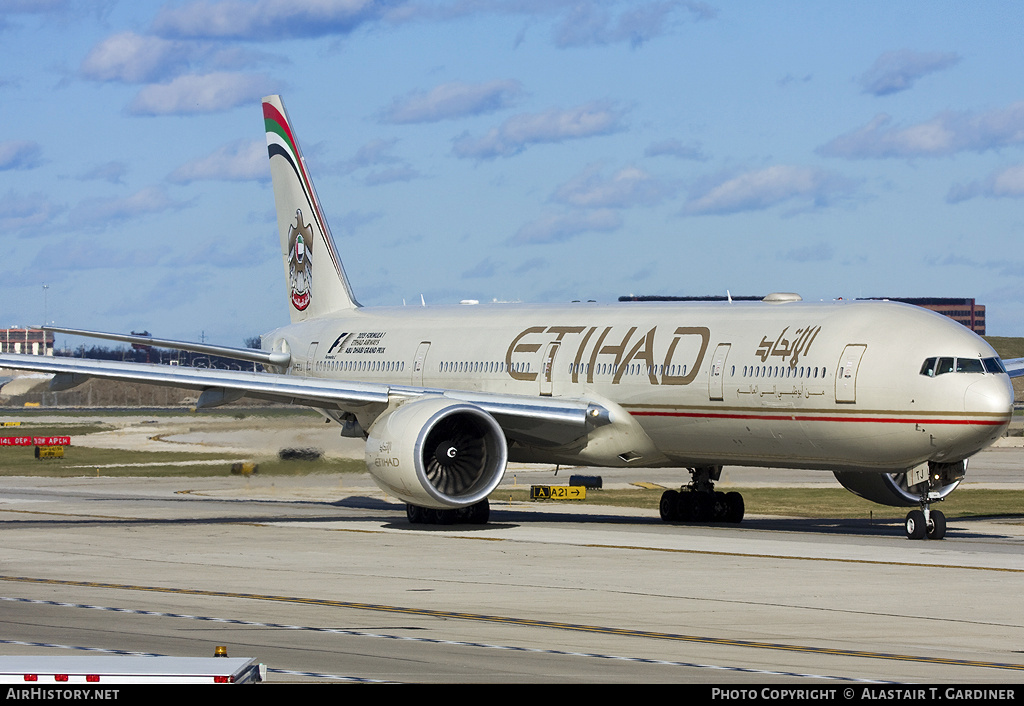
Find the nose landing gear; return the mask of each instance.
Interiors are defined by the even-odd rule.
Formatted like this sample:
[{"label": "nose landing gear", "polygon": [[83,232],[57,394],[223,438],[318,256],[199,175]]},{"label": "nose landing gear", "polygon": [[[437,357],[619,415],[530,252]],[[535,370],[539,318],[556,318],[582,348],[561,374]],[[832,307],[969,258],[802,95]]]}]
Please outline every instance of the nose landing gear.
[{"label": "nose landing gear", "polygon": [[918,540],[926,538],[940,540],[944,538],[946,531],[946,520],[944,514],[938,510],[931,510],[926,501],[920,510],[913,510],[907,514],[905,521],[905,528],[908,539]]},{"label": "nose landing gear", "polygon": [[939,540],[944,539],[946,532],[946,517],[941,511],[931,509],[931,503],[943,500],[962,480],[966,473],[966,461],[954,463],[945,463],[929,462],[927,469],[915,469],[906,474],[907,490],[908,499],[916,499],[921,509],[909,511],[905,519],[906,538],[916,540],[925,538]]}]

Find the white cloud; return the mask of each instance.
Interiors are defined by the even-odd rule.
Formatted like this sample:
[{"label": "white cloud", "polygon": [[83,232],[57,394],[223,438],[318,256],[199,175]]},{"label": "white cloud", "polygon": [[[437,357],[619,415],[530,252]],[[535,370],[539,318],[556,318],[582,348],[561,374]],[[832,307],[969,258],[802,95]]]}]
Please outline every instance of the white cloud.
[{"label": "white cloud", "polygon": [[976,114],[948,111],[938,115],[929,121],[906,127],[893,127],[890,115],[880,114],[866,125],[831,141],[817,150],[821,155],[850,158],[904,158],[944,156],[963,151],[982,152],[1007,146],[1024,144],[1024,101],[1019,101],[1003,108]]},{"label": "white cloud", "polygon": [[10,191],[0,199],[0,234],[13,233],[28,229],[38,229],[48,224],[63,209],[49,201],[46,197],[40,194],[33,194],[26,196]]},{"label": "white cloud", "polygon": [[951,67],[960,61],[960,57],[955,53],[927,52],[916,52],[907,50],[882,53],[871,68],[861,76],[860,82],[865,93],[881,96],[903,91],[911,88],[918,79],[926,75]]},{"label": "white cloud", "polygon": [[472,267],[462,273],[462,279],[483,278],[491,278],[501,267],[500,263],[495,263],[489,256]]},{"label": "white cloud", "polygon": [[552,110],[537,114],[521,114],[508,119],[500,126],[489,131],[486,135],[478,138],[465,134],[454,140],[453,153],[459,157],[488,159],[516,155],[530,145],[542,143],[552,143],[612,133],[623,129],[622,119],[626,111],[608,102],[593,102],[566,110]]},{"label": "white cloud", "polygon": [[1024,165],[1017,165],[1005,169],[995,174],[992,180],[990,192],[992,196],[999,197],[1024,197]]},{"label": "white cloud", "polygon": [[633,6],[615,17],[608,11],[608,3],[581,2],[574,5],[555,29],[555,44],[561,48],[578,46],[611,44],[625,41],[636,47],[653,38],[665,34],[672,14],[678,7],[678,2],[648,2],[638,6]]},{"label": "white cloud", "polygon": [[816,168],[787,165],[777,165],[719,180],[693,194],[683,212],[692,215],[724,214],[765,209],[785,202],[796,201],[818,206],[827,205],[836,197],[845,194],[853,187],[846,179]]},{"label": "white cloud", "polygon": [[392,154],[392,149],[398,144],[398,139],[374,139],[362,146],[352,158],[342,163],[341,169],[346,174],[374,167],[383,167],[362,176],[363,181],[366,185],[373,186],[396,182],[410,181],[421,177],[421,173],[402,159]]},{"label": "white cloud", "polygon": [[0,171],[33,169],[42,163],[40,145],[32,141],[23,141],[11,140],[0,142]]},{"label": "white cloud", "polygon": [[130,83],[140,83],[158,80],[172,75],[179,69],[188,65],[191,53],[189,45],[152,36],[146,36],[128,31],[107,37],[92,49],[82,62],[79,72],[84,78],[99,81],[120,81]]},{"label": "white cloud", "polygon": [[83,172],[77,178],[82,181],[100,180],[115,184],[119,184],[123,183],[123,177],[127,174],[128,168],[124,162],[116,161],[110,161]]},{"label": "white cloud", "polygon": [[607,232],[616,230],[622,226],[622,219],[617,212],[607,209],[579,211],[564,214],[555,214],[547,215],[523,226],[509,241],[514,244],[539,244],[561,242],[583,233],[592,231]]},{"label": "white cloud", "polygon": [[384,164],[393,164],[403,161],[390,153],[399,141],[395,138],[389,139],[374,139],[360,147],[352,158],[344,163],[345,172],[350,172],[362,168]]},{"label": "white cloud", "polygon": [[217,240],[203,243],[189,252],[169,257],[165,264],[170,267],[189,269],[199,266],[209,266],[219,269],[252,268],[279,256],[279,251],[269,238],[259,238],[254,242],[249,240],[240,243]]},{"label": "white cloud", "polygon": [[668,156],[675,157],[679,159],[689,160],[704,161],[708,159],[699,144],[693,142],[689,143],[683,143],[679,140],[672,138],[650,144],[645,151],[645,156]]},{"label": "white cloud", "polygon": [[[364,226],[378,220],[383,217],[383,213],[375,212],[350,211],[330,220],[333,225],[333,232],[348,236],[356,235]],[[388,247],[394,247],[398,244],[389,244]]]},{"label": "white cloud", "polygon": [[178,168],[168,177],[170,181],[177,183],[187,183],[199,180],[220,180],[233,181],[256,180],[268,180],[270,176],[266,143],[261,140],[239,140],[224,146],[207,156],[187,163]]},{"label": "white cloud", "polygon": [[202,75],[190,74],[178,77],[168,83],[147,86],[140,91],[128,108],[130,113],[144,115],[186,114],[224,111],[243,104],[258,103],[262,97],[274,91],[275,82],[267,76],[221,72]]},{"label": "white cloud", "polygon": [[[604,45],[627,42],[636,47],[654,38],[668,34],[681,22],[681,10],[685,10],[694,21],[710,20],[717,16],[717,10],[709,4],[695,0],[460,0],[448,3],[428,0],[424,1],[396,2],[380,17],[393,24],[421,21],[450,21],[476,15],[525,16],[528,26],[545,16],[554,18],[553,39],[558,48]],[[521,44],[526,31],[526,26],[519,33],[516,46]]]},{"label": "white cloud", "polygon": [[600,166],[591,166],[582,173],[559,187],[554,194],[555,200],[575,206],[589,208],[626,208],[638,205],[650,206],[658,203],[671,194],[673,190],[670,186],[641,169],[634,167],[625,167],[609,177],[600,174]]},{"label": "white cloud", "polygon": [[164,5],[153,22],[153,31],[163,36],[186,38],[212,38],[268,41],[299,37],[312,37],[349,33],[365,23],[379,19],[389,10],[391,4],[367,0],[258,0],[251,2],[240,0],[200,0],[184,4]]},{"label": "white cloud", "polygon": [[[4,16],[21,14],[50,15],[62,21],[90,15],[101,17],[109,11],[110,0],[1,0],[0,5],[0,18]],[[4,20],[0,19],[0,29],[3,25]]]},{"label": "white cloud", "polygon": [[69,215],[69,220],[74,225],[103,226],[109,223],[127,220],[140,216],[180,208],[186,204],[171,199],[160,187],[149,187],[127,197],[99,198],[86,200],[78,204]]},{"label": "white cloud", "polygon": [[497,80],[478,84],[454,82],[439,85],[427,92],[418,91],[396,100],[383,112],[382,121],[397,124],[432,122],[494,112],[511,106],[523,92],[522,85],[515,80]]},{"label": "white cloud", "polygon": [[1024,163],[1002,169],[994,173],[984,180],[973,182],[963,185],[954,185],[948,194],[946,200],[950,203],[955,203],[980,196],[991,198],[1024,198]]},{"label": "white cloud", "polygon": [[199,66],[209,69],[238,69],[271,60],[271,55],[235,46],[224,46],[220,43],[184,40],[170,40],[152,35],[141,35],[129,30],[105,38],[90,51],[79,67],[79,75],[88,80],[104,82],[113,81],[127,83],[150,83],[166,80]]},{"label": "white cloud", "polygon": [[[74,272],[90,269],[128,269],[135,270],[153,268],[171,250],[166,244],[151,244],[147,246],[113,247],[80,237],[65,239],[54,247],[41,249],[33,260],[33,267]],[[53,251],[61,252],[61,257],[55,259],[52,255]]]}]

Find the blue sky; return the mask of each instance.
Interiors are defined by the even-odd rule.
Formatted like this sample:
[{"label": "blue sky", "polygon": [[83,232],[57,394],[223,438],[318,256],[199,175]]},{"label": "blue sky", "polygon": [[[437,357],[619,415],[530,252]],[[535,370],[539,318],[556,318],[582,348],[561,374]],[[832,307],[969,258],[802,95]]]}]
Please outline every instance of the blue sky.
[{"label": "blue sky", "polygon": [[260,101],[269,92],[283,95],[356,293],[364,305],[446,304],[465,299],[536,302],[613,301],[622,294],[758,294],[792,290],[811,300],[871,296],[967,296],[986,304],[990,335],[1024,335],[1024,214],[1024,60],[1019,38],[1024,11],[1020,2],[748,2],[500,0],[372,1],[287,0],[154,2],[115,0],[0,0],[0,232],[6,256],[0,264],[0,325],[56,324],[235,344],[287,321],[284,275],[278,252]]}]

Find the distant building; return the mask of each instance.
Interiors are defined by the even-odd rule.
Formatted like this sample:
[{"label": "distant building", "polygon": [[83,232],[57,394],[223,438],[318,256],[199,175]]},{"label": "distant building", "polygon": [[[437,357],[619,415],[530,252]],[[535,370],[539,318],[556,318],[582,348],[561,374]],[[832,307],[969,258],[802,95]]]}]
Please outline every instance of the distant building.
[{"label": "distant building", "polygon": [[[985,306],[977,304],[974,298],[919,297],[915,298],[883,297],[866,297],[867,300],[886,300],[911,304],[940,313],[964,325],[979,335],[986,335]],[[727,297],[718,295],[696,296],[629,295],[619,297],[619,301],[686,301],[690,302],[711,301],[726,301]],[[731,296],[732,301],[741,301],[762,300],[762,296]]]},{"label": "distant building", "polygon": [[53,356],[54,336],[52,332],[45,332],[39,329],[21,328],[0,329],[0,352],[7,353],[28,353],[26,354]]},{"label": "distant building", "polygon": [[930,297],[907,298],[891,297],[886,298],[870,297],[871,300],[884,299],[911,304],[925,308],[947,316],[964,325],[979,335],[986,335],[985,306],[976,304],[975,298],[952,298]]}]

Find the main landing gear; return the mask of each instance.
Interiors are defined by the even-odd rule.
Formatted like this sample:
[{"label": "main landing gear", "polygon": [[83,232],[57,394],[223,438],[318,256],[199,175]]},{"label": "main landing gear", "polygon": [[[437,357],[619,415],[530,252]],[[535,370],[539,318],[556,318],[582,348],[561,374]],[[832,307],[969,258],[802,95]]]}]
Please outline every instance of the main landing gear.
[{"label": "main landing gear", "polygon": [[440,525],[463,524],[486,524],[489,519],[489,504],[487,498],[471,506],[460,508],[438,509],[426,508],[406,503],[407,518],[411,524],[435,524]]},{"label": "main landing gear", "polygon": [[660,514],[663,521],[704,522],[721,522],[738,523],[742,521],[744,513],[744,502],[741,494],[737,492],[722,492],[714,490],[714,482],[720,479],[722,466],[710,466],[690,469],[692,481],[680,490],[666,490],[662,495],[660,502]]}]

